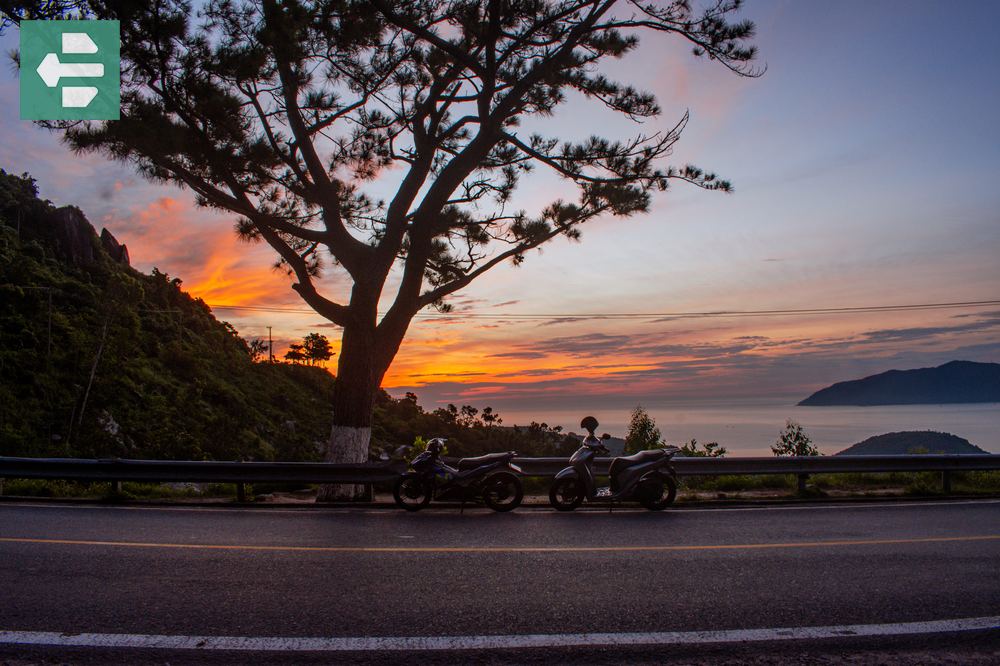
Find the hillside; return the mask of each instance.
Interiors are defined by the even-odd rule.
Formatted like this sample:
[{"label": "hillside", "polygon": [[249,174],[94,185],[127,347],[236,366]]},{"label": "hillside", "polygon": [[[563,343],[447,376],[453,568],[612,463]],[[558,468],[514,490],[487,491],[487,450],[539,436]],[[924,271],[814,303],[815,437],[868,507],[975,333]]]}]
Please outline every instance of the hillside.
[{"label": "hillside", "polygon": [[861,379],[836,383],[814,393],[797,404],[801,406],[862,406],[885,405],[978,403],[1000,402],[1000,364],[963,361],[953,361],[937,367],[909,370],[893,370]]},{"label": "hillside", "polygon": [[129,267],[128,251],[106,230],[99,236],[80,211],[72,207],[58,208],[38,198],[34,180],[0,171],[0,455],[210,459],[310,460],[318,457],[317,445],[329,434],[333,377],[321,368],[252,362],[246,344],[228,324],[216,320],[206,305],[183,292],[180,281],[157,271],[148,276]]},{"label": "hillside", "polygon": [[884,434],[868,438],[834,455],[897,455],[917,453],[954,454],[984,454],[988,452],[972,444],[968,440],[949,433],[930,431],[905,431]]},{"label": "hillside", "polygon": [[[155,270],[149,276],[130,267],[128,249],[104,229],[99,236],[79,208],[58,207],[39,199],[31,177],[11,175],[0,169],[0,455],[240,460],[317,460],[330,431],[333,376],[323,368],[254,362],[245,342],[229,324],[218,321],[204,303],[183,291],[180,280]],[[413,393],[397,400],[380,391],[374,414],[372,456],[391,455],[418,437],[446,436],[450,453],[459,456],[514,449],[528,455],[569,455],[577,441],[543,423],[511,428],[488,406],[481,411],[468,405],[424,411]]]}]

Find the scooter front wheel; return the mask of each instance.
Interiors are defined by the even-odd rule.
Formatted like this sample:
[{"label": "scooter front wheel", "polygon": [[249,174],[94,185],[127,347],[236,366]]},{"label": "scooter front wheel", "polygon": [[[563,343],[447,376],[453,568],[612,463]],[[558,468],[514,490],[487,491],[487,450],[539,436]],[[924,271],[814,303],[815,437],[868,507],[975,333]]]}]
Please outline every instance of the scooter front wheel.
[{"label": "scooter front wheel", "polygon": [[649,480],[641,483],[638,488],[638,498],[641,504],[646,508],[653,511],[657,511],[662,510],[672,503],[676,497],[677,488],[676,484],[672,478],[667,477],[661,480],[657,479]]},{"label": "scooter front wheel", "polygon": [[506,512],[516,509],[522,502],[524,493],[521,481],[516,475],[508,472],[499,472],[488,477],[485,481],[482,495],[486,505],[493,510],[499,512]]},{"label": "scooter front wheel", "polygon": [[583,487],[579,480],[575,477],[565,477],[554,481],[550,488],[549,498],[552,506],[559,511],[571,511],[578,507],[582,504],[584,498]]},{"label": "scooter front wheel", "polygon": [[412,512],[419,510],[428,504],[431,498],[432,490],[430,485],[421,475],[414,473],[406,473],[399,477],[393,486],[393,495],[397,506]]}]

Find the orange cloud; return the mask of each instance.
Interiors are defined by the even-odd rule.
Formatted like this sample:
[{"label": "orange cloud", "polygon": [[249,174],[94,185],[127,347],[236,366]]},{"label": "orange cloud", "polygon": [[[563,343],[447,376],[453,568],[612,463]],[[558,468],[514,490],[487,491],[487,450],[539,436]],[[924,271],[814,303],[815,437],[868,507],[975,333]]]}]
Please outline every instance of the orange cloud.
[{"label": "orange cloud", "polygon": [[210,304],[221,305],[270,305],[299,302],[297,296],[291,291],[289,279],[280,272],[273,269],[273,251],[262,245],[250,245],[239,240],[232,228],[232,220],[227,216],[195,206],[189,199],[163,196],[144,206],[121,215],[110,213],[102,221],[120,241],[128,245],[133,264],[141,270],[149,270],[153,267],[182,279],[186,290]]}]

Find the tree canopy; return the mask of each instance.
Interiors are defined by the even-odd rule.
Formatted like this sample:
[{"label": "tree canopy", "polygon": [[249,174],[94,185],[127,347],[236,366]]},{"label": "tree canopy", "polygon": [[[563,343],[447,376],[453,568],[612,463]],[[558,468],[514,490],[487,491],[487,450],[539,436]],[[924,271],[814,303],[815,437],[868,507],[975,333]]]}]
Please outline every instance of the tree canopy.
[{"label": "tree canopy", "polygon": [[[555,115],[567,101],[581,97],[638,123],[658,117],[661,109],[653,94],[607,76],[604,63],[636,51],[641,34],[676,38],[740,76],[755,76],[752,22],[736,19],[742,0],[712,0],[697,10],[688,0],[208,0],[197,9],[187,0],[21,0],[7,13],[8,21],[68,14],[121,21],[121,120],[50,123],[76,152],[99,152],[132,165],[150,179],[180,184],[196,193],[199,203],[235,214],[237,231],[246,241],[268,243],[293,281],[292,288],[320,315],[342,327],[329,461],[362,460],[367,449],[376,394],[415,314],[429,305],[447,309],[446,298],[499,264],[522,262],[528,252],[557,237],[579,238],[581,224],[604,215],[627,216],[648,210],[652,193],[679,179],[709,190],[730,191],[731,183],[693,165],[671,166],[665,163],[688,121],[687,115],[625,140],[596,135],[578,140],[524,130],[525,120]],[[553,172],[570,191],[531,212],[517,206],[514,195],[520,180],[539,167]],[[326,283],[319,278],[332,269],[339,279]]]},{"label": "tree canopy", "polygon": [[[695,167],[667,168],[660,164],[685,128],[686,114],[669,130],[618,141],[595,136],[576,142],[519,131],[523,117],[552,114],[575,91],[637,121],[660,114],[654,95],[613,80],[599,71],[600,62],[634,51],[641,29],[688,39],[696,55],[711,57],[740,75],[754,75],[751,22],[727,22],[740,0],[718,0],[697,14],[686,0],[668,3],[581,0],[492,2],[411,0],[248,2],[210,0],[199,13],[182,0],[147,3],[109,0],[42,4],[122,21],[123,90],[121,122],[58,123],[72,147],[81,151],[98,150],[136,165],[146,176],[191,187],[202,203],[239,214],[238,230],[245,238],[269,243],[296,281],[295,290],[322,315],[346,325],[358,309],[321,294],[315,279],[328,265],[338,265],[357,283],[382,282],[396,263],[404,273],[387,320],[408,319],[418,309],[441,300],[502,261],[521,262],[525,252],[558,235],[577,236],[577,225],[602,214],[627,215],[648,208],[649,192],[679,178],[710,189],[729,190],[729,183]],[[510,198],[520,178],[537,166],[548,167],[577,186],[577,201],[555,200],[536,216],[514,209]],[[401,175],[395,196],[384,202],[365,194],[363,185],[389,169]],[[20,3],[14,18],[41,11],[36,3]]]},{"label": "tree canopy", "polygon": [[644,450],[656,448],[663,446],[661,433],[654,420],[642,406],[636,406],[632,411],[626,434],[624,452],[629,455]]},{"label": "tree canopy", "polygon": [[329,360],[334,355],[328,338],[321,334],[313,332],[305,336],[301,343],[292,343],[285,355],[285,359],[295,363],[307,363],[311,365],[316,365]]},{"label": "tree canopy", "polygon": [[774,456],[815,456],[820,455],[818,450],[810,438],[804,431],[801,425],[792,419],[788,419],[784,428],[779,434],[778,438],[771,448]]}]

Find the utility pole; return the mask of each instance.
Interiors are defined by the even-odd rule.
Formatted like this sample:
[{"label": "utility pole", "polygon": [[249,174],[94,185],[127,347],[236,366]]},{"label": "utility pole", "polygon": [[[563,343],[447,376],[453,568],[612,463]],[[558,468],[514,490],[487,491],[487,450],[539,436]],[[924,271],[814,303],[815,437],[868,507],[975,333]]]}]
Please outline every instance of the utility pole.
[{"label": "utility pole", "polygon": [[269,348],[269,362],[272,363],[274,362],[273,350],[272,327],[267,325],[268,330]]}]

